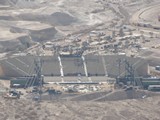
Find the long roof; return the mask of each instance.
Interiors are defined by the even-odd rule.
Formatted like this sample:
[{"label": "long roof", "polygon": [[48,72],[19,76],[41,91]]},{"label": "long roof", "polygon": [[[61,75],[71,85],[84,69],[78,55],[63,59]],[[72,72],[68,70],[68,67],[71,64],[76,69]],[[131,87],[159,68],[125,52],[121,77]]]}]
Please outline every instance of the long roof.
[{"label": "long roof", "polygon": [[[70,56],[66,57],[64,56],[60,56],[61,60],[60,62],[57,55],[54,56],[40,56],[40,58],[42,62],[42,74],[45,76],[62,76],[62,71],[65,77],[66,76],[86,76],[86,72],[90,76],[103,76],[116,77],[119,73],[119,67],[118,60],[121,60],[120,71],[122,77],[125,73],[125,67],[124,60],[128,61],[130,65],[132,65],[136,72],[137,76],[146,76],[148,73],[148,68],[147,70],[148,65],[147,61],[143,59],[139,58],[135,58],[127,57],[123,55],[108,55],[104,56],[88,55],[84,56],[84,61],[81,56]],[[10,58],[0,61],[0,65],[3,72],[0,76],[13,77],[18,77],[31,75],[36,74],[35,71],[35,62],[33,62],[39,58],[36,56],[17,56],[19,57]],[[60,63],[61,64],[63,65],[61,67]]]}]

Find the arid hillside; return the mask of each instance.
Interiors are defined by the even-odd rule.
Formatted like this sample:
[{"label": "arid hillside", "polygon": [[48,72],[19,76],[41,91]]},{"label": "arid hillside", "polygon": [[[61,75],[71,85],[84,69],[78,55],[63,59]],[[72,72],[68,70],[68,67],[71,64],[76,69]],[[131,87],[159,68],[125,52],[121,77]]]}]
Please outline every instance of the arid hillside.
[{"label": "arid hillside", "polygon": [[22,99],[18,100],[5,100],[1,98],[0,107],[0,119],[3,120],[159,120],[160,118],[160,97],[150,97],[152,98],[148,98],[139,100],[129,100],[110,102],[57,102],[41,102],[39,103],[31,101],[27,101]]}]

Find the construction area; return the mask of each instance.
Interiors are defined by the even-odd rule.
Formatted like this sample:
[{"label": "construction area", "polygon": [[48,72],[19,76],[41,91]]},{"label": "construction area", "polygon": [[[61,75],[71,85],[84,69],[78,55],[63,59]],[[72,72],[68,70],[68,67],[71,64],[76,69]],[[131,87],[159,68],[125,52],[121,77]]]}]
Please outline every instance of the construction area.
[{"label": "construction area", "polygon": [[0,3],[0,98],[1,102],[0,113],[0,120],[160,120],[160,51],[160,1],[156,0],[74,0],[1,0]]}]

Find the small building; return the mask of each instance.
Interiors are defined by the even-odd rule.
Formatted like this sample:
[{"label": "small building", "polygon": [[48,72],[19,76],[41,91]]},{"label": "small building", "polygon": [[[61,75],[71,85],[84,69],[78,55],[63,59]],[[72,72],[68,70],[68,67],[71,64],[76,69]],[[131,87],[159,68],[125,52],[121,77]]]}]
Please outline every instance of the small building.
[{"label": "small building", "polygon": [[155,69],[156,70],[160,71],[160,66],[156,66]]},{"label": "small building", "polygon": [[144,89],[148,89],[150,87],[148,86],[155,85],[160,85],[160,78],[142,78],[141,81]]},{"label": "small building", "polygon": [[10,80],[10,87],[13,88],[25,88],[27,86],[32,86],[37,85],[37,80],[35,76],[27,76],[25,77],[18,77]]},{"label": "small building", "polygon": [[46,49],[50,50],[53,49],[53,43],[51,42],[46,42],[45,46],[44,44],[45,48]]},{"label": "small building", "polygon": [[17,78],[10,80],[10,87],[13,88],[24,88],[28,81],[29,80],[24,77],[19,77],[21,78]]},{"label": "small building", "polygon": [[160,91],[160,85],[149,85],[148,90],[151,91]]}]

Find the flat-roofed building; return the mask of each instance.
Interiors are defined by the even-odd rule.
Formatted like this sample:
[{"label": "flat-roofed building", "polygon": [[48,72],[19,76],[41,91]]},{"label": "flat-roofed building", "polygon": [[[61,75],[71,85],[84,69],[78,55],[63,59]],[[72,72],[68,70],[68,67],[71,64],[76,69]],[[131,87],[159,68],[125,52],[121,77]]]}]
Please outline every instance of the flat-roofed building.
[{"label": "flat-roofed building", "polygon": [[85,74],[83,62],[81,56],[72,56],[68,57],[64,56],[61,56],[61,59],[63,67],[64,76],[80,76],[78,75],[83,76],[85,76]]},{"label": "flat-roofed building", "polygon": [[[98,55],[98,56],[94,55],[78,56],[71,56],[73,55],[65,56],[59,56],[53,55],[55,56],[40,56],[39,58],[41,59],[42,65],[42,75],[46,76],[59,77],[77,77],[75,78],[94,77],[98,76],[106,78],[106,76],[115,78],[119,75],[119,73],[122,78],[125,74],[126,68],[125,61],[129,61],[127,62],[133,67],[134,71],[136,77],[140,76],[144,76],[143,77],[148,75],[148,62],[145,60],[141,58],[137,58],[127,57],[123,55],[110,55],[102,56]],[[0,61],[0,69],[1,67],[0,77],[19,77],[28,76],[28,75],[32,76],[36,74],[35,69],[35,62],[38,58],[37,56],[33,56],[27,55],[29,56],[21,56],[10,58]],[[120,65],[119,63],[120,60]]]},{"label": "flat-roofed building", "polygon": [[86,67],[87,65],[87,71],[89,76],[105,76],[105,72],[104,67],[102,60],[102,56],[87,55],[85,57]]}]

